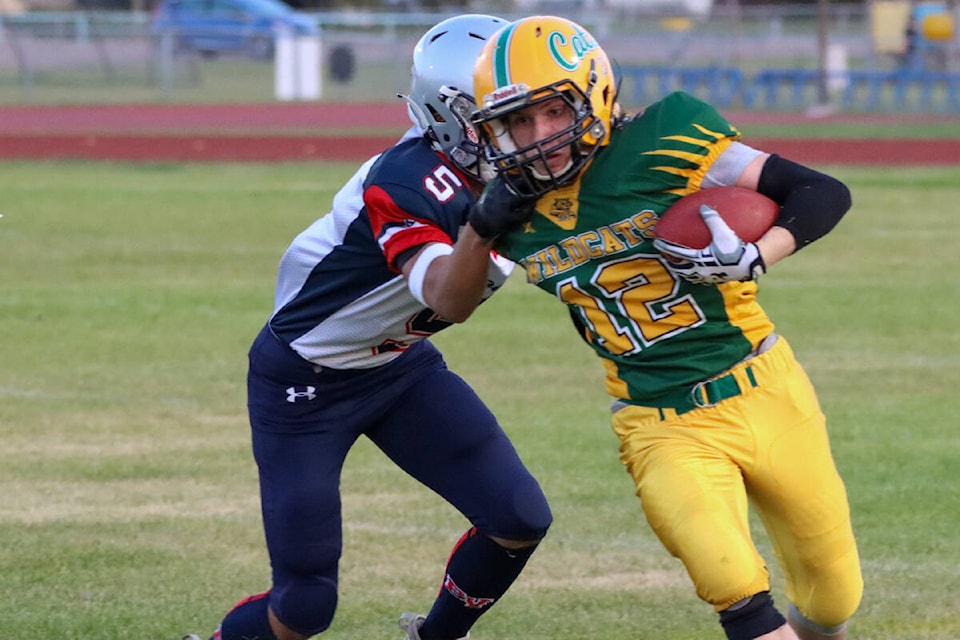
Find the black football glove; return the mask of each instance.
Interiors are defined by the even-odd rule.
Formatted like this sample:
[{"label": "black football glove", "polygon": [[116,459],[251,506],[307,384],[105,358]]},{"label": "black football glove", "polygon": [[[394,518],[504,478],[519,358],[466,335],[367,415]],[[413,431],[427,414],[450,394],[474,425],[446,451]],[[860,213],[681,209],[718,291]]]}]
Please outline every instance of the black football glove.
[{"label": "black football glove", "polygon": [[482,194],[470,211],[468,218],[470,224],[478,235],[489,240],[493,239],[504,233],[517,227],[530,219],[535,209],[536,197],[518,195],[508,186],[507,182],[499,177],[494,177],[486,186]]}]

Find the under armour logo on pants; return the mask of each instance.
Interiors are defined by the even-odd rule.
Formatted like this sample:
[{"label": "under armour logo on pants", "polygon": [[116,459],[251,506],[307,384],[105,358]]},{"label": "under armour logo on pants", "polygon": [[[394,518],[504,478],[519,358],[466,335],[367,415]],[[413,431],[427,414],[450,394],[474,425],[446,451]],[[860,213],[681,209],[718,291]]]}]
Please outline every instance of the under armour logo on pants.
[{"label": "under armour logo on pants", "polygon": [[287,395],[286,402],[294,403],[301,399],[308,401],[310,401],[316,398],[316,388],[312,386],[301,387],[299,391],[297,387],[290,387],[286,389]]}]

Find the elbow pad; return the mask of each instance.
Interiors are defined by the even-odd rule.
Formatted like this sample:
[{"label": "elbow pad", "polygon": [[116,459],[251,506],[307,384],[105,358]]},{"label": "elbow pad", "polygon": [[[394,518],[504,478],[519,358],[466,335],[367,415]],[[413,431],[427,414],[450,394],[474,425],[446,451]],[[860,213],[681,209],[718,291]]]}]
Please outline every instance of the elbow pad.
[{"label": "elbow pad", "polygon": [[774,224],[788,230],[795,238],[797,251],[830,232],[849,209],[852,203],[850,191],[845,184],[832,177],[773,154],[765,162],[760,175],[757,191],[769,197],[781,205],[781,211]]}]

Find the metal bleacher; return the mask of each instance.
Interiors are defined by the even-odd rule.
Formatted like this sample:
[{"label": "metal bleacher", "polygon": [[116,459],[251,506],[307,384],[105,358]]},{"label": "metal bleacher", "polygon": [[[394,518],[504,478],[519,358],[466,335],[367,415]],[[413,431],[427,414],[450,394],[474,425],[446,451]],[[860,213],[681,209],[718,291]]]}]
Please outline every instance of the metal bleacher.
[{"label": "metal bleacher", "polygon": [[[799,111],[820,102],[821,73],[818,69],[802,68],[764,68],[748,75],[736,67],[627,66],[619,69],[623,79],[624,98],[636,105],[649,103],[674,90],[683,90],[722,108],[736,108]],[[928,71],[905,68],[892,70],[848,70],[825,78],[830,102],[845,110],[873,112],[910,111],[960,113],[960,73],[941,71]]]}]

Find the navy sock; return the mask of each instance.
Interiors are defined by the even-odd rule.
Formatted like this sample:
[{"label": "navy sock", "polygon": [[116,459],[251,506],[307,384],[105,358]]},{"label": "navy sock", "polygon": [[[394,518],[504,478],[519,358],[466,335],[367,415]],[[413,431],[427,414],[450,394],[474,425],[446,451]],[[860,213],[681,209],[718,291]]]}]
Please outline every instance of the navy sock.
[{"label": "navy sock", "polygon": [[269,597],[270,591],[252,596],[241,601],[225,616],[218,630],[214,634],[211,640],[277,640],[270,626],[268,614]]},{"label": "navy sock", "polygon": [[519,550],[507,550],[473,528],[461,538],[450,557],[440,592],[420,631],[423,640],[452,640],[465,636],[477,619],[504,594],[515,580],[536,548],[536,544]]}]

